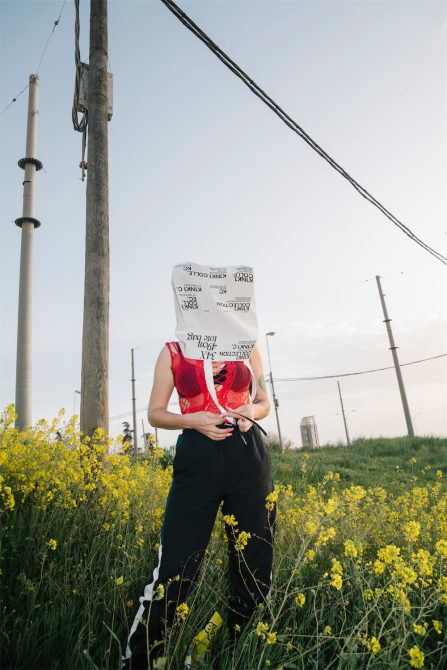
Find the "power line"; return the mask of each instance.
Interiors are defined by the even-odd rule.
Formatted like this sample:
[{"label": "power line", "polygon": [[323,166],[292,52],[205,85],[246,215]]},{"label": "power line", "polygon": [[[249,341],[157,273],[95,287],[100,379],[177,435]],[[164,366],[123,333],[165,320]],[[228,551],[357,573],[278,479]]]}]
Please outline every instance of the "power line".
[{"label": "power line", "polygon": [[[338,374],[333,375],[329,375],[310,377],[302,377],[278,378],[274,380],[280,382],[291,381],[307,381],[314,380],[331,379],[352,376],[367,374],[392,369],[394,369],[394,366],[388,366],[386,367],[362,371]],[[421,363],[427,361],[436,359],[447,356],[447,353],[438,355],[406,363],[400,363],[401,367]]]},{"label": "power line", "polygon": [[[129,416],[131,416],[133,412],[132,411],[120,414],[110,417],[109,420],[115,420]],[[136,413],[147,412],[148,407],[146,406],[136,410]],[[177,405],[178,407],[179,403],[175,401],[168,402],[168,406]]]},{"label": "power line", "polygon": [[[64,0],[62,8],[58,17],[53,23],[52,30],[46,42],[42,52],[39,59],[35,74],[38,75],[39,71],[41,65],[47,49],[49,43],[54,33],[56,28],[59,24],[67,0]],[[29,81],[24,88],[14,97],[12,99],[8,105],[1,111],[2,115],[11,105],[17,101],[17,100],[29,86]]]},{"label": "power line", "polygon": [[[390,366],[381,368],[363,371],[339,374],[335,375],[328,375],[313,377],[278,378],[274,378],[274,382],[297,381],[306,381],[328,379],[359,375],[367,374],[375,372],[388,370],[394,368],[394,366]],[[401,364],[401,366],[405,366],[412,365],[447,356],[447,353],[442,354],[406,363]],[[132,415],[132,411],[110,417],[110,420],[115,420]],[[137,413],[139,413],[147,411],[147,407],[143,407],[136,410]],[[174,401],[169,403],[169,405],[178,405],[178,402]],[[266,381],[269,381],[269,377],[266,375]]]},{"label": "power line", "polygon": [[225,53],[214,43],[208,35],[197,26],[188,15],[184,12],[171,0],[161,0],[170,11],[197,37],[256,95],[288,126],[297,134],[315,151],[349,182],[364,198],[372,204],[406,235],[425,250],[447,266],[447,257],[436,251],[420,239],[403,223],[388,210],[362,186],[354,179],[325,151],[269,96]]}]

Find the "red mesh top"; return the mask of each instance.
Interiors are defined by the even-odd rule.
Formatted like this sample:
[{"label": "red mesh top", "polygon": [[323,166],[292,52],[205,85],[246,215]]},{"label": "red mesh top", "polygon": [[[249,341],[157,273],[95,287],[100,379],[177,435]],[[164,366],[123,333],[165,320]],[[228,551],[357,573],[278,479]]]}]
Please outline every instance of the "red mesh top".
[{"label": "red mesh top", "polygon": [[[203,361],[184,357],[178,342],[165,342],[170,354],[175,386],[178,393],[181,412],[183,414],[201,411],[208,411],[219,414],[218,410],[208,391],[205,379]],[[233,409],[250,403],[250,393],[251,375],[250,371],[243,361],[224,361],[222,362],[212,362],[214,383],[218,400],[222,407]]]}]

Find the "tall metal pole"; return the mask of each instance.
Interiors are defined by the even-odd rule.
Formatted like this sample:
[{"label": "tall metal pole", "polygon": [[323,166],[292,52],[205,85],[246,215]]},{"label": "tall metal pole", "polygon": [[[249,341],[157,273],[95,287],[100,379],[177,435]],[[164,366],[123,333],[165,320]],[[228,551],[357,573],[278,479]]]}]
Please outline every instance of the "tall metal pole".
[{"label": "tall metal pole", "polygon": [[27,121],[26,153],[24,158],[19,160],[18,164],[24,171],[22,217],[16,219],[15,224],[21,228],[21,245],[17,335],[15,411],[18,415],[15,422],[16,429],[24,430],[26,426],[32,426],[32,269],[34,234],[34,229],[42,224],[34,217],[35,205],[35,193],[34,184],[36,171],[42,169],[43,165],[36,157],[38,105],[38,74],[31,74],[29,78],[29,87]]},{"label": "tall metal pole", "polygon": [[380,280],[380,276],[376,276],[377,285],[384,315],[384,321],[385,322],[390,344],[390,349],[392,354],[402,402],[407,428],[408,437],[414,436],[414,433],[411,416],[406,395],[402,376],[397,353],[397,348],[395,344],[391,326],[391,320],[388,315],[385,300],[385,296],[383,293]]},{"label": "tall metal pole", "polygon": [[138,452],[138,446],[137,425],[136,408],[135,385],[134,357],[134,350],[132,347],[131,352],[131,357],[132,377],[131,382],[132,380],[132,400],[133,422],[134,444],[134,455],[136,456]]},{"label": "tall metal pole", "polygon": [[273,331],[266,334],[267,349],[268,355],[269,367],[270,373],[269,371],[270,382],[272,390],[273,401],[275,410],[279,441],[280,445],[281,451],[283,451],[283,446],[278,411],[279,403],[276,397],[274,387],[270,354],[269,348],[268,337],[275,334]]},{"label": "tall metal pole", "polygon": [[348,430],[347,422],[345,413],[341,391],[340,383],[341,382],[337,381],[339,395],[341,406],[342,413],[344,424],[347,443],[348,446],[352,445],[351,444],[349,435]]},{"label": "tall metal pole", "polygon": [[86,206],[86,238],[81,387],[80,427],[83,434],[91,435],[97,427],[102,427],[108,435],[109,427],[109,292],[110,288],[109,265],[108,161],[108,55],[107,0],[91,0],[90,10],[90,37],[88,91],[88,160]]}]

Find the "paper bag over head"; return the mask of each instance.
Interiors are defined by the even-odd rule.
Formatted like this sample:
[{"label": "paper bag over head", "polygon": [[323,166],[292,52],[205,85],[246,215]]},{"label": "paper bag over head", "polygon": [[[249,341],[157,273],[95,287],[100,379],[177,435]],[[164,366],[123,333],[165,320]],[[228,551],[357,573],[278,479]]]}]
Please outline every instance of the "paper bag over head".
[{"label": "paper bag over head", "polygon": [[186,358],[214,361],[245,360],[249,358],[258,337],[258,329],[254,290],[254,275],[253,268],[246,266],[225,266],[217,267],[187,262],[174,265],[172,276],[172,284],[174,295],[177,322],[175,334]]}]

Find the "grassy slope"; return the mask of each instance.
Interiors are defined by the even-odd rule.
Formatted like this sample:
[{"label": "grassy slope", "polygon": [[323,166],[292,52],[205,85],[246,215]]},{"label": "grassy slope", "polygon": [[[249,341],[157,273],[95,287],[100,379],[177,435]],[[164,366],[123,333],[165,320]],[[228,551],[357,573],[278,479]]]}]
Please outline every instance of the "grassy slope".
[{"label": "grassy slope", "polygon": [[[429,482],[441,481],[447,490],[447,440],[442,438],[424,437],[401,438],[357,439],[351,447],[337,446],[326,446],[316,449],[301,449],[281,454],[273,453],[272,456],[275,481],[293,485],[301,474],[299,468],[302,462],[304,454],[309,454],[307,469],[309,483],[317,482],[330,470],[340,473],[341,480],[348,485],[355,484],[365,486],[382,486],[388,490],[397,494],[408,488],[425,485]],[[443,476],[440,481],[436,476],[436,470],[442,470]],[[411,462],[412,457],[416,459],[416,463]]]}]

